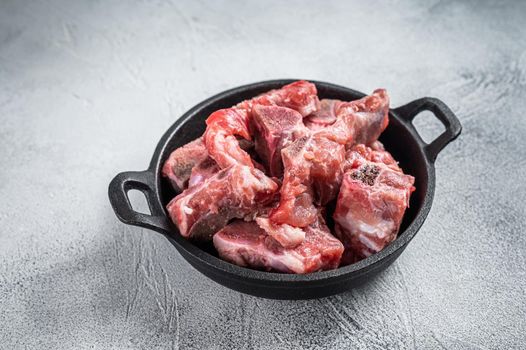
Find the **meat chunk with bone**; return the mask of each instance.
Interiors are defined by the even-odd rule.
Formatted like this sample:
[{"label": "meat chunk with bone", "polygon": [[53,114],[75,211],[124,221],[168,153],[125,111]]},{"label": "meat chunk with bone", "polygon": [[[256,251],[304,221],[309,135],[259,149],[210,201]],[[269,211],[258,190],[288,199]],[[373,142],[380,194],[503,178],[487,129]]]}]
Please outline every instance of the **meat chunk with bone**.
[{"label": "meat chunk with bone", "polygon": [[334,214],[336,236],[343,242],[346,249],[344,263],[351,263],[367,257],[381,250],[396,238],[405,211],[409,204],[410,195],[414,190],[414,177],[404,174],[388,152],[382,151],[376,151],[362,145],[357,145],[347,155],[347,170],[344,175]]},{"label": "meat chunk with bone", "polygon": [[[220,169],[215,161],[210,156],[201,136],[199,138],[188,143],[180,147],[173,151],[165,162],[162,169],[162,175],[167,178],[174,189],[179,192],[202,182],[219,171]],[[240,148],[248,152],[252,151],[254,144],[250,141],[239,138],[238,143]],[[257,168],[261,169],[260,164],[255,164]]]},{"label": "meat chunk with bone", "polygon": [[236,135],[250,141],[251,137],[249,127],[253,107],[256,105],[279,106],[286,107],[296,110],[303,116],[310,114],[317,109],[319,103],[316,88],[314,84],[304,81],[299,81],[285,86],[281,89],[273,90],[252,99],[240,103],[234,107],[219,110],[211,114],[206,121],[207,127],[204,136],[204,141],[210,155],[218,164],[221,169],[225,168],[235,164],[241,164],[249,166],[253,166],[252,160],[248,154],[240,148],[236,140]]},{"label": "meat chunk with bone", "polygon": [[278,106],[285,107],[298,111],[303,117],[307,116],[318,110],[320,103],[317,94],[316,86],[312,83],[305,81],[297,81],[286,85],[279,89],[271,90],[256,97],[242,102],[235,107],[249,111],[251,111],[254,105]]},{"label": "meat chunk with bone", "polygon": [[338,109],[342,102],[342,101],[330,99],[321,99],[320,102],[320,108],[305,118],[304,122],[307,128],[311,130],[316,131],[326,127],[333,124],[337,119],[337,113]]},{"label": "meat chunk with bone", "polygon": [[383,144],[379,141],[375,141],[370,148],[362,144],[355,145],[347,151],[343,167],[344,172],[357,168],[365,162],[368,161],[375,163],[381,163],[395,171],[402,172],[402,170],[396,161],[389,152],[385,151]]},{"label": "meat chunk with bone", "polygon": [[162,169],[162,175],[167,178],[168,178],[173,188],[179,191],[185,189],[191,176],[193,168],[203,162],[206,162],[209,157],[202,138],[200,137],[173,151],[165,162]]},{"label": "meat chunk with bone", "polygon": [[272,223],[268,218],[261,217],[257,217],[255,220],[259,227],[264,230],[267,234],[279,243],[282,247],[287,248],[294,248],[299,245],[304,241],[305,237],[305,232],[303,229],[295,227],[285,224],[280,224],[282,225]]},{"label": "meat chunk with bone", "polygon": [[336,197],[339,191],[340,186],[343,173],[342,169],[342,165],[345,159],[345,148],[344,146],[326,138],[317,135],[313,135],[312,140],[312,154],[309,154],[311,166],[310,174],[315,196],[315,204],[324,206]]},{"label": "meat chunk with bone", "polygon": [[251,127],[254,137],[255,149],[269,172],[271,176],[279,177],[283,175],[283,169],[281,151],[296,139],[308,133],[303,123],[303,118],[300,113],[290,108],[275,106],[271,106],[255,105],[252,110],[252,116]]},{"label": "meat chunk with bone", "polygon": [[305,227],[316,221],[317,210],[314,203],[324,205],[337,196],[342,173],[341,168],[345,153],[344,146],[327,139],[318,135],[308,135],[297,140],[282,151],[283,162],[286,169],[280,194],[280,202],[277,208],[272,210],[269,217],[274,222],[280,224],[286,224],[298,227]]},{"label": "meat chunk with bone", "polygon": [[[343,162],[345,155],[345,147],[357,141],[371,143],[375,142],[378,137],[387,125],[388,120],[389,100],[385,90],[376,90],[373,94],[352,102],[341,102],[337,104],[336,121],[327,127],[315,131],[311,131],[308,135],[298,139],[289,146],[283,149],[282,156],[285,174],[280,192],[281,199],[278,207],[270,213],[270,219],[274,222],[280,224],[286,224],[298,227],[304,227],[315,221],[316,211],[314,204],[325,205],[337,196],[341,183]],[[324,107],[334,109],[335,101],[332,105]]]},{"label": "meat chunk with bone", "polygon": [[278,185],[256,168],[240,165],[235,165],[220,171],[203,182],[186,190],[177,196],[168,204],[167,209],[172,220],[177,226],[182,236],[202,241],[210,240],[213,234],[223,227],[233,218],[242,218],[254,216],[260,208],[270,202],[278,189]]},{"label": "meat chunk with bone", "polygon": [[311,136],[304,136],[297,140],[287,148],[283,149],[282,153],[283,163],[285,171],[282,186],[280,192],[280,201],[278,207],[271,210],[269,217],[271,221],[277,224],[285,224],[297,227],[305,227],[316,221],[317,211],[313,204],[313,195],[310,177],[311,164],[305,155],[309,152],[310,148]]},{"label": "meat chunk with bone", "polygon": [[352,133],[351,144],[364,144],[369,145],[378,139],[378,138],[388,125],[389,99],[387,92],[383,89],[377,89],[370,95],[357,100],[340,104],[338,111],[338,119],[343,121],[352,128]]},{"label": "meat chunk with bone", "polygon": [[350,146],[361,143],[369,145],[376,141],[388,124],[389,100],[387,93],[384,89],[377,89],[373,93],[358,100],[347,102],[342,102],[338,105],[336,113],[336,121],[332,124],[317,131],[322,135],[333,141]]},{"label": "meat chunk with bone", "polygon": [[188,187],[193,187],[202,183],[220,171],[220,170],[216,162],[212,158],[208,157],[203,161],[194,166],[191,173],[190,177],[188,181]]},{"label": "meat chunk with bone", "polygon": [[221,258],[237,265],[271,271],[303,274],[317,271],[333,269],[338,267],[344,249],[342,243],[332,235],[326,225],[318,221],[305,229],[305,238],[301,244],[293,248],[286,248],[279,244],[254,222],[235,221],[224,228],[214,235],[213,242]]}]

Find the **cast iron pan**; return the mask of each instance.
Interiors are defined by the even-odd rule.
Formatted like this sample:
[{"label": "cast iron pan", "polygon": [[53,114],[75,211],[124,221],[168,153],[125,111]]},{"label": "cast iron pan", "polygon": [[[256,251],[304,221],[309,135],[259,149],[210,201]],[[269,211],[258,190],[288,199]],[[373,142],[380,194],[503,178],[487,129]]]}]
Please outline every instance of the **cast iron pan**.
[{"label": "cast iron pan", "polygon": [[[416,100],[398,108],[390,110],[390,122],[380,139],[398,161],[405,172],[414,176],[416,189],[411,198],[410,207],[406,212],[398,238],[381,251],[357,263],[334,270],[301,275],[264,272],[237,266],[219,259],[212,250],[195,245],[181,236],[168,217],[165,206],[176,195],[161,174],[162,164],[173,150],[202,135],[205,129],[205,120],[213,112],[222,108],[226,108],[271,89],[279,88],[295,80],[285,79],[255,83],[225,91],[202,102],[184,114],[168,129],[159,142],[147,170],[124,172],[117,175],[109,184],[109,199],[118,218],[124,223],[144,227],[164,234],[185,259],[200,272],[222,285],[238,291],[262,297],[280,299],[303,299],[324,297],[342,292],[368,280],[389,266],[402,252],[421,227],[431,208],[435,185],[435,175],[434,162],[439,152],[462,132],[460,122],[448,107],[438,99],[426,97]],[[442,122],[446,130],[432,142],[428,144],[423,141],[412,124],[416,115],[425,110],[430,111]],[[363,97],[363,93],[344,87],[322,82],[315,82],[320,98],[329,98],[349,101]],[[135,212],[130,205],[126,192],[132,189],[140,190],[146,197],[151,215]]]}]

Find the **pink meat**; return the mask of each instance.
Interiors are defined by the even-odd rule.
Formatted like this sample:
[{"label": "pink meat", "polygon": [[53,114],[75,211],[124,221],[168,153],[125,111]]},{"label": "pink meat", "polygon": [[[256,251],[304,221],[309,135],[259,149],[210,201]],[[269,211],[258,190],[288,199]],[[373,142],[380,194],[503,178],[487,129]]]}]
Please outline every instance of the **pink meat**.
[{"label": "pink meat", "polygon": [[[381,250],[396,237],[412,191],[415,178],[404,174],[394,159],[377,139],[388,123],[389,99],[385,90],[377,90],[371,95],[355,101],[318,100],[315,84],[299,81],[242,102],[233,107],[216,111],[208,117],[206,133],[202,137],[174,151],[163,166],[162,172],[178,190],[189,187],[167,205],[168,213],[184,237],[205,241],[212,240],[221,258],[239,265],[267,270],[295,273],[305,273],[335,268],[343,261],[345,264],[359,260]],[[332,236],[320,215],[320,207],[337,198],[334,221],[335,233],[340,240]],[[263,166],[253,159],[254,150],[262,161]],[[268,176],[283,177],[282,185],[278,179]]]},{"label": "pink meat", "polygon": [[[168,178],[173,188],[177,191],[181,191],[189,187],[197,185],[216,173],[220,170],[216,163],[209,155],[202,138],[202,136],[173,151],[165,162],[162,169],[162,175]],[[253,151],[254,144],[248,140],[240,139],[238,142],[240,148],[248,152]],[[264,169],[260,164],[253,162],[257,169]]]},{"label": "pink meat", "polygon": [[190,178],[188,182],[188,188],[193,187],[202,183],[220,171],[220,169],[217,164],[212,158],[208,157],[203,161],[194,166],[191,172]]},{"label": "pink meat", "polygon": [[342,164],[345,158],[345,146],[316,133],[299,139],[282,151],[282,155],[285,172],[283,183],[280,193],[281,199],[278,207],[270,213],[270,219],[277,224],[286,224],[298,227],[306,227],[315,221],[317,210],[314,204],[325,205],[337,196],[341,182],[342,172]]},{"label": "pink meat", "polygon": [[370,148],[362,144],[355,145],[347,151],[343,165],[344,172],[357,168],[366,161],[377,163],[382,163],[388,167],[395,171],[402,172],[402,170],[396,161],[389,152],[385,151],[383,145],[377,140]]},{"label": "pink meat", "polygon": [[204,141],[210,155],[218,164],[223,169],[234,164],[240,164],[249,166],[253,166],[252,160],[248,154],[240,148],[237,142],[235,142],[237,136],[250,140],[251,136],[249,132],[249,127],[252,110],[255,105],[278,106],[287,107],[296,110],[303,116],[310,114],[318,108],[319,102],[315,85],[305,81],[298,81],[276,90],[272,90],[255,98],[240,103],[234,107],[220,110],[213,113],[208,117],[206,122],[207,126],[204,136]]},{"label": "pink meat", "polygon": [[206,161],[208,157],[208,153],[201,137],[173,151],[165,162],[162,169],[162,175],[167,178],[168,178],[175,190],[182,190],[186,188],[194,167],[202,162]]},{"label": "pink meat", "polygon": [[219,110],[211,114],[206,120],[207,128],[204,134],[205,145],[211,157],[218,163],[219,167],[223,169],[235,164],[253,166],[250,155],[239,147],[237,140],[238,136],[251,141],[251,136],[249,132],[249,115],[247,110],[238,108],[228,108]]},{"label": "pink meat", "polygon": [[312,83],[305,81],[297,81],[290,84],[286,85],[279,89],[271,90],[252,99],[244,101],[235,106],[238,108],[245,109],[251,111],[254,105],[278,106],[286,107],[297,111],[304,117],[318,110],[320,103],[318,99],[316,86]]},{"label": "pink meat", "polygon": [[[313,129],[308,135],[295,140],[292,144],[282,150],[282,157],[284,168],[284,174],[283,185],[280,191],[281,200],[278,207],[271,212],[269,217],[274,223],[291,225],[297,227],[305,227],[315,221],[316,211],[314,204],[324,205],[336,197],[340,187],[343,171],[345,155],[345,146],[350,146],[356,142],[364,142],[371,143],[375,142],[388,123],[389,99],[385,90],[376,90],[373,94],[352,102],[333,101],[324,103],[325,110],[322,114],[336,114],[336,120],[326,127]],[[333,117],[327,117],[332,121]]]},{"label": "pink meat", "polygon": [[252,111],[252,131],[255,141],[255,149],[272,176],[279,177],[283,175],[283,167],[282,163],[281,150],[299,137],[307,133],[303,123],[303,118],[300,113],[290,108],[275,106],[271,106],[255,105]]},{"label": "pink meat", "polygon": [[339,191],[343,173],[342,165],[345,159],[345,146],[337,143],[324,137],[315,134],[312,138],[312,154],[310,175],[312,184],[315,194],[315,204],[323,206],[336,198]]},{"label": "pink meat", "polygon": [[350,146],[361,143],[368,145],[376,141],[388,124],[389,98],[386,91],[382,89],[374,90],[372,95],[366,96],[361,99],[349,102],[342,102],[337,106],[336,117],[336,121],[332,124],[324,128],[319,128],[316,132],[324,136],[333,141]]},{"label": "pink meat", "polygon": [[333,269],[338,267],[344,249],[342,243],[330,234],[328,229],[324,224],[318,223],[305,229],[305,238],[303,242],[294,248],[285,248],[279,244],[254,222],[235,221],[214,235],[213,242],[221,258],[236,265],[272,271],[303,274],[317,271]]},{"label": "pink meat", "polygon": [[314,131],[319,130],[333,124],[338,119],[336,114],[339,107],[342,102],[338,100],[326,99],[322,99],[320,102],[320,108],[316,111],[304,118],[304,122],[306,126],[310,129]]},{"label": "pink meat", "polygon": [[287,248],[295,248],[304,241],[305,237],[305,230],[285,224],[280,225],[272,223],[268,218],[259,217],[255,219],[255,220],[259,227],[264,230],[267,234],[278,242],[282,247]]},{"label": "pink meat", "polygon": [[372,95],[367,96],[361,99],[340,104],[337,114],[339,119],[347,122],[349,126],[352,126],[352,144],[364,144],[368,145],[375,142],[388,125],[389,97],[384,89],[379,89],[374,91]]},{"label": "pink meat", "polygon": [[316,220],[317,214],[317,210],[313,204],[314,198],[310,177],[311,165],[309,158],[312,159],[311,154],[311,136],[305,136],[298,139],[289,146],[282,150],[282,158],[285,171],[282,186],[280,192],[280,201],[278,207],[271,210],[269,217],[272,222],[278,224],[285,224],[297,227],[305,227],[311,224]]},{"label": "pink meat", "polygon": [[172,220],[177,226],[182,236],[199,240],[210,240],[212,235],[227,224],[232,218],[243,218],[255,215],[260,208],[271,201],[279,186],[259,170],[248,166],[235,165],[229,168],[224,169],[197,185],[186,190],[177,196],[168,204],[167,209]]},{"label": "pink meat", "polygon": [[[352,165],[348,165],[340,190],[334,215],[336,236],[344,243],[346,250],[344,259],[345,263],[350,263],[367,257],[381,250],[396,238],[404,213],[409,204],[410,195],[414,190],[414,178],[409,175],[405,175],[399,167],[391,161],[392,157],[388,154],[381,155],[377,152],[389,153],[384,151],[375,151],[362,145],[358,145],[348,153],[348,159],[352,158]],[[386,164],[380,160],[387,160]]]}]

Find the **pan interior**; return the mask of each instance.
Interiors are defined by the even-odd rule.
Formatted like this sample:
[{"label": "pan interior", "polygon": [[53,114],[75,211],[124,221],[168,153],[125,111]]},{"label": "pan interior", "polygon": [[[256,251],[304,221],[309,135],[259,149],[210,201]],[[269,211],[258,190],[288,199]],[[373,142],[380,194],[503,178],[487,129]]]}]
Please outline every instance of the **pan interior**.
[{"label": "pan interior", "polygon": [[[390,113],[389,126],[381,135],[380,140],[397,161],[405,173],[414,176],[416,189],[411,196],[410,206],[406,211],[399,233],[400,238],[410,224],[417,216],[423,205],[428,185],[428,177],[426,161],[420,145],[396,114]],[[186,120],[177,127],[167,141],[160,155],[160,164],[163,164],[173,150],[201,136],[204,132],[206,127],[205,120],[210,114],[219,109],[226,108],[274,88],[278,88],[288,82],[273,82],[266,84],[258,84],[238,89],[232,93],[226,92],[224,96],[219,96],[206,101],[182,117]],[[348,101],[364,97],[362,93],[345,88],[317,82],[318,94],[320,98],[338,99]],[[160,196],[164,208],[177,194],[165,178],[160,178]],[[210,245],[198,245],[202,249],[212,255],[217,256],[214,248]]]}]

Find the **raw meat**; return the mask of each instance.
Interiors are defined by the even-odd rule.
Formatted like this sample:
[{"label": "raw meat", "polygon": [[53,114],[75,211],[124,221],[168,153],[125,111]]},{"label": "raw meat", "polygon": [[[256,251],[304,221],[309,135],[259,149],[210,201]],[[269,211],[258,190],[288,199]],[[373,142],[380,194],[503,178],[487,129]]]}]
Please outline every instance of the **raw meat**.
[{"label": "raw meat", "polygon": [[396,161],[389,152],[386,152],[382,144],[377,140],[370,148],[362,144],[355,145],[347,151],[343,168],[345,172],[349,170],[357,168],[366,161],[377,163],[383,163],[394,171],[403,172]]},{"label": "raw meat", "polygon": [[174,189],[180,191],[186,188],[192,172],[192,169],[197,165],[205,161],[209,158],[207,150],[201,137],[173,151],[164,164],[162,170],[162,175],[168,178]]},{"label": "raw meat", "polygon": [[323,105],[325,110],[320,112],[320,116],[314,115],[314,121],[324,120],[324,116],[329,115],[326,119],[332,122],[334,118],[331,114],[336,114],[334,123],[324,127],[316,127],[309,135],[298,139],[282,151],[282,157],[284,168],[284,176],[283,185],[280,191],[281,199],[279,206],[271,212],[270,219],[277,224],[287,224],[298,227],[304,227],[314,222],[316,213],[314,202],[319,205],[325,205],[337,196],[341,184],[343,163],[345,155],[345,146],[351,145],[357,141],[371,143],[375,142],[388,123],[389,99],[385,90],[377,90],[371,95],[352,102],[330,101],[325,100]]},{"label": "raw meat", "polygon": [[255,105],[252,111],[252,120],[251,127],[254,137],[255,149],[272,176],[279,177],[283,175],[283,167],[282,163],[281,150],[296,139],[307,133],[303,123],[303,118],[300,113],[290,108],[275,106],[271,106]]},{"label": "raw meat", "polygon": [[[272,271],[291,273],[305,273],[336,268],[340,265],[355,262],[379,251],[395,239],[414,187],[414,177],[404,174],[396,161],[377,139],[388,124],[389,98],[385,90],[375,90],[372,95],[350,102],[328,99],[318,100],[315,84],[299,81],[242,102],[230,108],[219,110],[211,114],[206,121],[207,129],[202,137],[174,151],[164,164],[163,173],[177,189],[187,189],[172,200],[167,207],[169,215],[183,236],[198,241],[213,241],[220,257],[237,265]],[[331,211],[333,207],[334,230],[337,237],[332,236],[323,219]]]},{"label": "raw meat", "polygon": [[[353,140],[353,144],[360,144],[360,143],[368,145],[376,141],[388,125],[389,102],[389,97],[385,89],[376,89],[373,94],[353,102],[356,112],[357,117],[355,122]],[[344,109],[340,105],[339,113],[343,113]]]},{"label": "raw meat", "polygon": [[279,206],[271,211],[269,215],[270,220],[277,224],[286,224],[298,227],[305,227],[311,224],[316,220],[317,214],[317,210],[313,204],[313,195],[310,177],[311,163],[307,158],[311,158],[310,146],[311,140],[311,136],[305,136],[298,139],[288,147],[282,150],[282,156],[284,168],[285,169],[283,183],[280,192],[280,199]]},{"label": "raw meat", "polygon": [[409,199],[414,187],[414,178],[409,175],[405,175],[394,161],[391,155],[384,151],[376,151],[362,145],[357,145],[348,154],[348,158],[347,171],[344,175],[334,214],[336,236],[343,242],[346,249],[344,263],[350,263],[362,259],[382,250],[385,246],[396,238],[404,213],[409,204]]},{"label": "raw meat", "polygon": [[349,120],[349,124],[352,124],[352,144],[364,144],[368,145],[376,141],[388,124],[389,98],[386,91],[382,89],[374,90],[372,95],[367,96],[361,99],[341,104],[338,109],[338,118],[345,120]]},{"label": "raw meat", "polygon": [[316,134],[300,138],[282,151],[283,164],[285,169],[283,183],[280,193],[281,197],[279,206],[270,213],[270,219],[274,222],[280,224],[287,224],[298,227],[306,227],[315,221],[317,211],[313,203],[324,205],[336,197],[341,180],[342,168],[345,152],[345,147],[320,135]]},{"label": "raw meat", "polygon": [[235,165],[217,173],[203,182],[186,190],[177,196],[168,204],[167,209],[172,221],[177,225],[182,236],[204,241],[210,240],[212,235],[227,224],[232,218],[243,218],[255,215],[258,209],[271,201],[278,188],[277,184],[258,169],[241,165]]},{"label": "raw meat", "polygon": [[280,224],[287,224],[298,227],[306,227],[315,221],[317,210],[313,203],[324,205],[337,196],[342,174],[342,165],[345,155],[344,146],[316,134],[300,138],[282,151],[283,162],[285,170],[283,184],[280,192],[281,198],[279,206],[270,212],[270,217],[273,222]]},{"label": "raw meat", "polygon": [[[173,188],[179,192],[202,182],[220,170],[216,163],[209,155],[201,137],[173,151],[165,162],[162,169],[162,176],[168,178]],[[240,139],[238,142],[241,149],[249,152],[255,146],[251,141]],[[263,169],[262,166],[254,162],[256,168]]]},{"label": "raw meat", "polygon": [[242,102],[234,107],[226,109],[219,110],[211,114],[206,121],[207,127],[204,136],[204,141],[210,155],[218,164],[223,169],[234,164],[241,164],[249,166],[253,166],[252,160],[248,154],[239,147],[235,136],[239,136],[250,141],[249,124],[252,110],[255,105],[279,106],[286,107],[296,110],[303,116],[310,114],[318,108],[319,102],[316,93],[316,88],[314,84],[303,81],[299,81],[291,84],[287,85],[280,89],[270,91],[253,99]]},{"label": "raw meat", "polygon": [[223,169],[235,164],[253,166],[252,160],[248,153],[241,149],[237,141],[237,136],[250,140],[248,110],[237,108],[220,109],[212,114],[206,119],[207,128],[204,135],[205,144],[211,157],[217,162],[219,166]]},{"label": "raw meat", "polygon": [[264,105],[269,106],[273,105],[277,106],[286,107],[297,111],[304,117],[318,110],[320,103],[318,99],[316,86],[312,83],[305,81],[297,81],[290,84],[286,85],[279,89],[272,90],[262,94],[252,99],[241,102],[236,107],[248,110],[250,111],[254,105]]},{"label": "raw meat", "polygon": [[320,102],[320,108],[316,111],[306,117],[304,121],[305,125],[310,129],[314,131],[319,130],[333,124],[337,119],[337,112],[339,107],[342,102],[338,100],[326,99],[322,99]]},{"label": "raw meat", "polygon": [[190,178],[188,181],[188,188],[193,187],[202,183],[220,171],[220,169],[215,161],[212,158],[208,157],[203,161],[194,166],[191,173]]},{"label": "raw meat", "polygon": [[213,239],[214,245],[222,259],[229,261],[237,265],[272,271],[301,274],[323,270],[333,269],[338,267],[344,249],[341,242],[331,235],[327,227],[322,222],[305,228],[305,238],[303,242],[294,248],[285,248],[279,244],[254,222],[235,221],[214,235]]},{"label": "raw meat", "polygon": [[310,173],[312,184],[315,194],[315,204],[323,206],[335,198],[339,191],[340,186],[343,173],[342,166],[345,159],[345,146],[337,143],[324,137],[315,134],[312,138],[312,150],[311,169]]},{"label": "raw meat", "polygon": [[317,131],[322,135],[335,142],[349,146],[361,143],[368,145],[376,141],[388,124],[389,98],[386,91],[382,89],[374,90],[372,95],[367,96],[361,99],[349,102],[343,102],[339,104],[336,113],[336,121],[332,124]]},{"label": "raw meat", "polygon": [[282,247],[287,248],[294,248],[303,242],[305,238],[305,231],[299,228],[284,224],[281,225],[272,223],[268,218],[259,217],[255,219],[255,220],[259,227],[264,230],[267,234],[277,241]]}]

